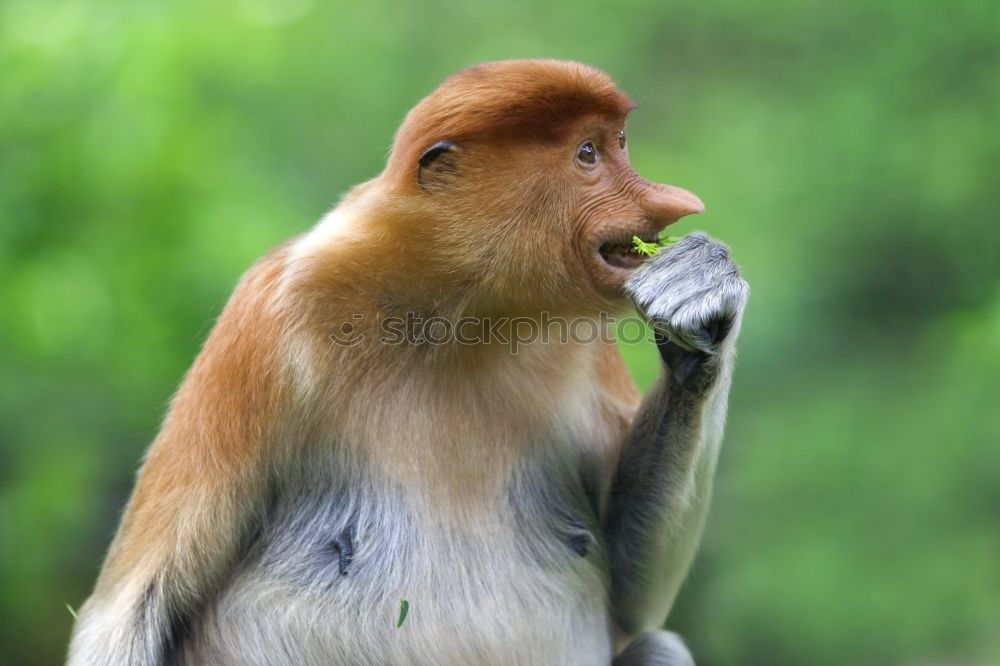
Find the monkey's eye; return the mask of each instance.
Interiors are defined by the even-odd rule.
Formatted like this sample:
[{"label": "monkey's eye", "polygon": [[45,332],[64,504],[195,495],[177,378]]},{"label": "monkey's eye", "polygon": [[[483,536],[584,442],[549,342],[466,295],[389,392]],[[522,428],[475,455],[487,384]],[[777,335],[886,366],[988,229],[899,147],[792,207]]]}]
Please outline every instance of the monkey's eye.
[{"label": "monkey's eye", "polygon": [[596,163],[598,156],[598,152],[596,147],[592,141],[585,141],[580,147],[576,158],[581,162],[588,165],[592,165]]},{"label": "monkey's eye", "polygon": [[618,134],[619,145],[624,150],[626,146],[626,137],[625,133],[622,129]]}]

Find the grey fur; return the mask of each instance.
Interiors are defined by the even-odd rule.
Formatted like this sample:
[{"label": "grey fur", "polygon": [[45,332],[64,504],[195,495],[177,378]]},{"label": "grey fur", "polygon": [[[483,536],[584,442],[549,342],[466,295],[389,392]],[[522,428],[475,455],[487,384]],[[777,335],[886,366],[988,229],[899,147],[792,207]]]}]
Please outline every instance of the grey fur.
[{"label": "grey fur", "polygon": [[725,320],[732,322],[740,317],[745,306],[749,289],[724,245],[711,239],[702,232],[693,232],[636,270],[626,283],[626,290],[638,308],[656,328],[668,332],[672,340],[687,351],[698,351],[715,356],[721,352],[721,346],[706,336],[705,325],[713,320]]},{"label": "grey fur", "polygon": [[[660,627],[690,566],[702,530],[724,423],[735,342],[749,291],[725,247],[697,231],[637,269],[625,287],[639,309],[664,337],[660,345],[666,376],[646,397],[624,447],[611,495],[605,529],[611,560],[611,613],[619,628],[629,636]],[[684,373],[683,382],[675,376],[680,367]]]},{"label": "grey fur", "polygon": [[675,633],[664,631],[650,631],[642,634],[633,641],[613,662],[612,666],[694,666],[694,661],[684,642]]}]

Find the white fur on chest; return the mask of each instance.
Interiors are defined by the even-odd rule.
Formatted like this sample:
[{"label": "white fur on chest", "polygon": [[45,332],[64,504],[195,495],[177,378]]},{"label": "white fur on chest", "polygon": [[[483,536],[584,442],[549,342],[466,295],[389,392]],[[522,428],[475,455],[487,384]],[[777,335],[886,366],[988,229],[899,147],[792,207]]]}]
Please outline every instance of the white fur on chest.
[{"label": "white fur on chest", "polygon": [[[379,498],[365,492],[345,502],[341,497],[315,508],[307,502],[287,513],[263,546],[252,555],[196,625],[189,648],[189,663],[296,665],[303,664],[602,664],[609,664],[611,647],[606,606],[604,560],[596,549],[583,558],[543,526],[518,524],[535,519],[523,513],[492,520],[490,529],[478,530],[425,522],[406,508],[406,500],[393,493]],[[353,558],[346,575],[341,575],[328,541],[350,523],[356,527]],[[401,598],[409,602],[409,613],[402,627],[396,628]]]}]

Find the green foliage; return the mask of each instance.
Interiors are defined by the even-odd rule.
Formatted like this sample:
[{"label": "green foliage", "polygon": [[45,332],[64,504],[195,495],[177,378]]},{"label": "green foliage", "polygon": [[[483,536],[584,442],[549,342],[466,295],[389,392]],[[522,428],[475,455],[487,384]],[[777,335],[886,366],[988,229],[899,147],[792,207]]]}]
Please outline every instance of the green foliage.
[{"label": "green foliage", "polygon": [[[407,109],[452,70],[480,60],[530,56],[572,57],[608,70],[639,104],[628,124],[631,161],[644,176],[688,188],[706,202],[707,212],[669,228],[677,236],[699,227],[729,243],[754,291],[744,325],[727,435],[704,549],[669,624],[686,635],[701,665],[992,664],[1000,652],[1000,526],[1000,422],[993,407],[1000,394],[1000,187],[1000,44],[995,3],[960,0],[942,5],[912,1],[801,3],[779,0],[461,3],[431,0],[420,3],[237,0],[83,1],[7,0],[0,2],[0,620],[0,664],[60,664],[72,617],[92,585],[143,450],[154,435],[167,400],[242,270],[269,247],[309,227],[346,188],[377,173],[394,129]],[[657,373],[656,351],[644,344],[623,346],[631,369],[644,387]]]}]

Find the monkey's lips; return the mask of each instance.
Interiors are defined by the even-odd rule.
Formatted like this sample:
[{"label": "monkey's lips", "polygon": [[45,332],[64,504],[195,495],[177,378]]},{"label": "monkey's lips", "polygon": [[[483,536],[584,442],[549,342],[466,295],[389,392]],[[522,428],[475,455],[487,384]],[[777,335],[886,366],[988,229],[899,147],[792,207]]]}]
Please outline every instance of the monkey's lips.
[{"label": "monkey's lips", "polygon": [[[615,238],[607,241],[599,246],[597,253],[604,264],[613,270],[618,271],[630,272],[642,264],[649,256],[637,251],[632,242],[632,234],[625,238]],[[655,234],[633,234],[646,243],[657,244],[657,238]]]}]

